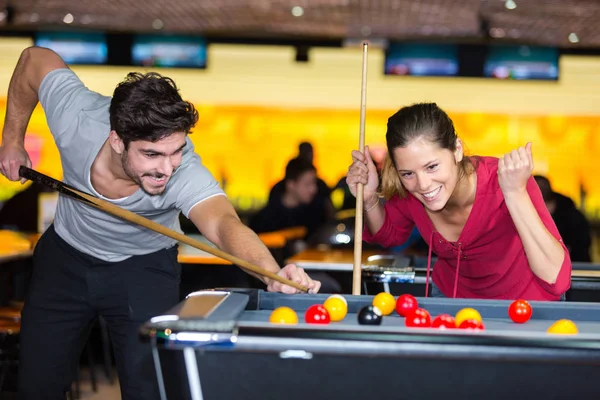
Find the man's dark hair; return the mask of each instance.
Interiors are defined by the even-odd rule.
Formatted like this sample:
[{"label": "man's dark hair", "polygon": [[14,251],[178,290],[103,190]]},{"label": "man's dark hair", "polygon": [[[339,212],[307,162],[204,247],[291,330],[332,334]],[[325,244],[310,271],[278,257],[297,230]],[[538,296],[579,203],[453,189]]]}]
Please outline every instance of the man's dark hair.
[{"label": "man's dark hair", "polygon": [[538,185],[544,201],[547,202],[554,200],[555,194],[553,190],[550,182],[548,178],[544,176],[540,175],[534,175],[534,179]]},{"label": "man's dark hair", "polygon": [[140,140],[155,142],[176,132],[182,132],[189,133],[198,120],[198,114],[192,103],[183,100],[175,83],[172,79],[153,72],[144,74],[137,72],[132,72],[127,75],[126,79],[117,85],[110,104],[110,118],[111,130],[115,131],[122,140],[127,148],[130,142]]},{"label": "man's dark hair", "polygon": [[295,181],[301,177],[304,173],[309,171],[316,172],[316,169],[313,164],[302,158],[298,157],[289,161],[286,167],[285,178],[286,181]]}]

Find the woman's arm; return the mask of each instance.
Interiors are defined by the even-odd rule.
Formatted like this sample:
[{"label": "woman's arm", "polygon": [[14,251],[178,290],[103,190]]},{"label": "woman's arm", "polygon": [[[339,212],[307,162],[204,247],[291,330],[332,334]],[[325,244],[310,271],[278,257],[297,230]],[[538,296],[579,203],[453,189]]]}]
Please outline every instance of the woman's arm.
[{"label": "woman's arm", "polygon": [[[531,269],[536,276],[549,284],[555,284],[558,278],[565,261],[569,261],[566,249],[557,238],[560,238],[551,217],[544,204],[536,184],[531,175],[533,171],[533,164],[531,152],[531,142],[525,148],[521,147],[507,154],[499,160],[498,171],[498,177],[508,210],[522,242]],[[540,216],[541,213],[554,229],[554,236],[550,231]]]},{"label": "woman's arm", "polygon": [[368,146],[366,146],[364,153],[356,150],[352,151],[352,156],[353,162],[350,166],[347,174],[346,181],[352,195],[357,197],[357,184],[360,183],[364,185],[363,198],[363,211],[365,226],[369,232],[375,235],[380,230],[384,223],[385,219],[385,209],[381,203],[377,192],[379,185],[379,179],[376,167],[371,157]]},{"label": "woman's arm", "polygon": [[376,243],[386,247],[401,245],[408,239],[414,227],[414,223],[412,219],[402,213],[402,208],[389,204],[399,200],[396,198],[390,199],[385,207],[377,192],[379,185],[379,179],[376,167],[371,157],[367,146],[364,153],[354,150],[352,154],[353,163],[350,165],[346,181],[353,196],[357,197],[357,184],[361,182],[364,186],[363,214],[364,218],[363,240],[369,243]]}]

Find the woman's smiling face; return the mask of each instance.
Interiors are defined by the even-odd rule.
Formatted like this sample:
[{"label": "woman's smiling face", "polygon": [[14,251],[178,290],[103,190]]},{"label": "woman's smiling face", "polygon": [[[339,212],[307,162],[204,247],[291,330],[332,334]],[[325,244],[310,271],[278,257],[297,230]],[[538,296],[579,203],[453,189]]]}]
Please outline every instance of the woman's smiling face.
[{"label": "woman's smiling face", "polygon": [[455,152],[440,147],[426,138],[426,136],[422,136],[410,142],[404,147],[398,147],[393,150],[394,162],[402,184],[409,193],[423,203],[426,208],[433,212],[440,211],[445,207],[448,201],[453,194],[459,180],[459,163],[462,159],[462,147],[459,139]]}]

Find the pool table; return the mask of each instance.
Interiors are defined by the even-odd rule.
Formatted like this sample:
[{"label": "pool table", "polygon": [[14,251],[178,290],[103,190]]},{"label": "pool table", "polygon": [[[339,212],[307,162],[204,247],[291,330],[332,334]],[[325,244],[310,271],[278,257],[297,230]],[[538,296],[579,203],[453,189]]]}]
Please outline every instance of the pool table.
[{"label": "pool table", "polygon": [[[285,295],[257,290],[222,289],[194,292],[171,310],[150,320],[140,328],[141,338],[152,345],[156,373],[163,399],[283,399],[287,400],[326,399],[437,399],[443,398],[522,399],[600,398],[600,384],[596,382],[600,373],[600,303],[532,302],[533,318],[525,324],[515,324],[506,316],[510,301],[418,298],[420,305],[434,316],[443,313],[454,314],[463,307],[474,307],[481,313],[486,329],[482,331],[450,330],[405,327],[403,318],[394,313],[383,318],[382,325],[358,325],[357,310],[372,302],[373,296],[344,295],[348,303],[348,314],[344,320],[326,325],[304,324],[304,311],[311,305],[324,302],[328,295],[322,294]],[[268,322],[271,311],[278,306],[289,306],[298,312],[298,325],[276,325]],[[576,335],[552,335],[545,332],[554,321],[567,318],[576,322],[580,333]]]}]

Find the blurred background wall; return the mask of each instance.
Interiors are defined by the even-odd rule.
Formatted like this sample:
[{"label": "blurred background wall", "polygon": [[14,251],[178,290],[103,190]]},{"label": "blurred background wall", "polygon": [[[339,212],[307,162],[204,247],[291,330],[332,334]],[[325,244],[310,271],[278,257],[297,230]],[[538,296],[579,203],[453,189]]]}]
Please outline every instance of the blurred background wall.
[{"label": "blurred background wall", "polygon": [[[315,163],[320,175],[331,187],[343,178],[350,161],[349,152],[358,146],[361,64],[361,48],[315,48],[310,50],[308,62],[295,62],[295,52],[292,47],[215,44],[208,47],[208,66],[203,70],[160,68],[160,72],[175,79],[183,95],[198,107],[201,117],[191,137],[205,163],[224,186],[229,196],[240,211],[251,211],[264,205],[271,185],[282,178],[286,162],[297,153],[297,145],[302,141],[311,141],[315,148]],[[387,76],[383,74],[384,50],[372,47],[369,51],[366,134],[366,143],[373,147],[384,149],[387,117],[404,105],[421,101],[435,101],[451,115],[471,154],[498,156],[532,140],[536,172],[549,175],[555,189],[573,198],[592,219],[596,219],[600,210],[600,183],[597,178],[600,166],[595,160],[600,144],[600,58],[591,56],[561,56],[560,61],[560,79],[556,81],[514,81],[465,78]],[[38,169],[57,178],[61,177],[60,159],[47,127],[43,110],[37,107],[28,130],[27,146]],[[156,68],[72,65],[89,88],[111,96],[114,86],[132,70],[148,71]],[[8,86],[12,72],[22,50],[33,43],[28,39],[0,38],[0,122],[3,122]],[[0,177],[0,201],[10,197],[23,186]]]}]

